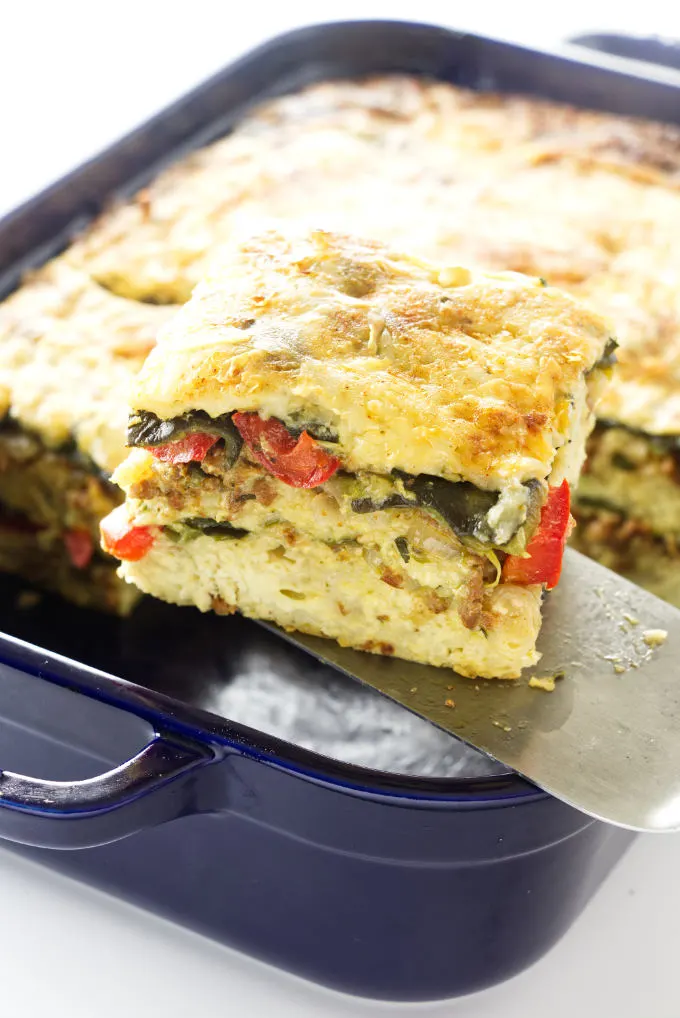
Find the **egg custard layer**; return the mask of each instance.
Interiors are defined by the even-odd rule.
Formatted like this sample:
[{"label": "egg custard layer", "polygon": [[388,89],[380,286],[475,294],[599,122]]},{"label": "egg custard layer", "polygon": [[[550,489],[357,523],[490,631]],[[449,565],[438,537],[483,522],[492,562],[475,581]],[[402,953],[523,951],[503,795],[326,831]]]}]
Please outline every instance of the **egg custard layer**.
[{"label": "egg custard layer", "polygon": [[158,341],[135,381],[128,439],[134,449],[112,478],[126,491],[126,504],[103,521],[103,547],[122,560],[121,574],[143,590],[172,602],[267,619],[286,627],[334,638],[344,645],[453,668],[466,675],[512,678],[535,661],[542,592],[556,583],[569,524],[569,485],[577,481],[592,420],[591,405],[612,343],[603,319],[540,281],[512,273],[488,274],[413,258],[375,242],[327,232],[269,232],[231,245],[185,307],[159,333]]}]

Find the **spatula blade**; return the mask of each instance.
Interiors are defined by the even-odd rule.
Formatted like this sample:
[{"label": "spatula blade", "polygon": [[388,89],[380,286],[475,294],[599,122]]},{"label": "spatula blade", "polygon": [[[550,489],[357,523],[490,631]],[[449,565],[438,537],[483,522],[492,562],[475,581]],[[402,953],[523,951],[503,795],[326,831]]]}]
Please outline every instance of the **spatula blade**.
[{"label": "spatula blade", "polygon": [[[495,758],[551,794],[591,816],[638,831],[680,831],[680,611],[574,551],[567,550],[560,584],[546,598],[539,644],[541,662],[517,681],[469,680],[447,670],[340,648],[335,642],[298,633],[282,635],[326,663],[368,685],[465,742]],[[562,674],[551,693],[529,686],[529,678]],[[643,634],[662,629],[669,633],[663,645],[650,647]]]}]

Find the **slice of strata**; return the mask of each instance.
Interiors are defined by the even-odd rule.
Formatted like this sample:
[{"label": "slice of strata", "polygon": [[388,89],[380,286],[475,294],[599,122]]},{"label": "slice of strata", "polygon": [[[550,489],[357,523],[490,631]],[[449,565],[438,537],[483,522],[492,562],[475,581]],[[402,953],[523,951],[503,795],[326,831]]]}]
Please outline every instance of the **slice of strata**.
[{"label": "slice of strata", "polygon": [[31,277],[0,306],[0,569],[57,592],[79,604],[125,613],[135,601],[135,591],[116,577],[116,562],[99,548],[99,521],[121,501],[121,493],[107,478],[124,456],[127,392],[129,381],[154,343],[156,328],[173,310],[125,300],[109,292],[59,257]]},{"label": "slice of strata", "polygon": [[103,522],[103,546],[123,560],[122,575],[143,590],[169,601],[275,621],[283,627],[334,638],[341,644],[455,669],[464,675],[512,678],[535,661],[542,592],[557,582],[569,521],[569,486],[578,478],[592,421],[591,404],[611,340],[603,319],[540,281],[512,273],[488,274],[434,264],[392,251],[379,243],[320,231],[285,236],[273,231],[232,246],[214,273],[165,327],[134,385],[129,441],[135,448],[113,477],[127,493],[127,503]]}]

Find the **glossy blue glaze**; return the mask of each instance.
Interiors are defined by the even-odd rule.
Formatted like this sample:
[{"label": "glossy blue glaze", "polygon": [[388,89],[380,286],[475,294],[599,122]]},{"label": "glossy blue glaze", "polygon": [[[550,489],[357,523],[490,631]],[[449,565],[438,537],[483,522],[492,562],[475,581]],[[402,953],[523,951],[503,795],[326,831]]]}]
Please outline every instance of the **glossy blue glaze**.
[{"label": "glossy blue glaze", "polygon": [[[14,840],[18,851],[291,971],[348,992],[393,1000],[424,1000],[464,994],[507,978],[540,957],[565,931],[634,836],[591,820],[515,777],[459,751],[455,741],[245,620],[210,617],[145,601],[127,621],[100,618],[49,599],[28,613],[14,609],[15,586],[0,584],[3,627],[11,636],[0,638],[0,819],[0,836]],[[224,133],[254,100],[322,78],[388,71],[421,73],[474,87],[523,91],[614,111],[675,121],[680,118],[677,86],[429,26],[364,22],[303,29],[267,43],[0,223],[0,291],[12,289],[23,269],[44,259],[115,194],[131,190],[182,150]]]},{"label": "glossy blue glaze", "polygon": [[[277,775],[267,766],[242,758],[223,762],[228,784],[236,788],[234,809],[209,817],[188,817],[103,847],[74,852],[25,851],[49,865],[282,968],[343,991],[382,999],[423,1000],[444,998],[478,990],[513,975],[541,957],[567,929],[630,841],[630,833],[583,821],[555,800],[541,799],[520,806],[475,810],[417,808],[407,800],[358,799],[289,775]],[[276,795],[277,819],[287,827],[271,826],[268,811]]]},{"label": "glossy blue glaze", "polygon": [[[58,808],[35,800],[16,810],[12,801],[0,800],[0,835],[53,848],[20,848],[27,855],[277,965],[340,990],[385,999],[425,1001],[470,992],[517,973],[544,953],[564,932],[633,837],[630,833],[595,822],[509,774],[476,779],[430,778],[374,772],[319,756],[225,719],[6,637],[0,643],[0,736],[4,760],[30,774],[68,781]],[[199,614],[152,604],[152,613],[187,623],[204,646],[221,628]],[[159,726],[172,753],[167,767],[139,752]],[[280,642],[253,626],[253,638],[276,656]],[[100,778],[116,765],[125,776],[122,789]],[[176,768],[175,794],[168,795],[168,768]],[[111,639],[119,622],[99,620]],[[90,781],[89,798],[74,792]],[[348,696],[366,697],[349,682]],[[120,763],[123,752],[137,763]],[[62,606],[62,623],[71,610]],[[141,628],[140,654],[146,646]]]}]

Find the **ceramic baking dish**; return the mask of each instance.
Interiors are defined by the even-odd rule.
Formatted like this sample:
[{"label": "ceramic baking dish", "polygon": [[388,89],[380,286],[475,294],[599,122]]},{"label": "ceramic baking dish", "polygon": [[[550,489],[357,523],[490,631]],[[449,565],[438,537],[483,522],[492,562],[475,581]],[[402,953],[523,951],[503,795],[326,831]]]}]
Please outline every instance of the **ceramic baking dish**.
[{"label": "ceramic baking dish", "polygon": [[[127,620],[99,616],[47,597],[29,611],[19,605],[15,581],[3,580],[0,590],[4,634],[0,644],[0,834],[21,852],[283,968],[344,991],[387,1000],[426,1000],[471,992],[509,977],[538,959],[565,932],[630,842],[632,834],[592,820],[467,750],[442,733],[322,665],[250,620],[208,616],[146,600]],[[679,121],[680,92],[672,81],[507,44],[431,26],[386,21],[318,25],[279,37],[248,55],[0,222],[2,293],[10,292],[26,267],[41,262],[114,196],[135,189],[181,152],[220,136],[259,99],[326,78],[392,71],[422,74],[484,89],[525,92],[617,112]]]}]

